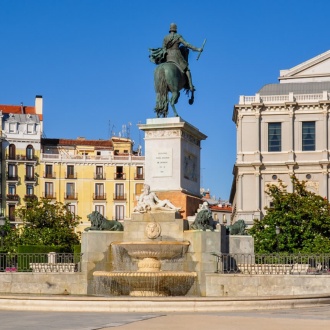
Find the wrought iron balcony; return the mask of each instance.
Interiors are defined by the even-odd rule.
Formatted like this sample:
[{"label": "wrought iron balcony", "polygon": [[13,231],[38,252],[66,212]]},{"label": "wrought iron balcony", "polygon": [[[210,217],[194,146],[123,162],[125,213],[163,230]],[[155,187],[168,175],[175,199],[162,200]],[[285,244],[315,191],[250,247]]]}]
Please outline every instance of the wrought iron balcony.
[{"label": "wrought iron balcony", "polygon": [[7,181],[19,181],[19,178],[17,174],[12,175],[14,174],[7,174]]},{"label": "wrought iron balcony", "polygon": [[24,201],[26,202],[30,202],[34,200],[37,200],[37,196],[33,194],[29,194],[31,195],[25,195],[24,197]]},{"label": "wrought iron balcony", "polygon": [[106,178],[106,177],[105,173],[94,173],[94,179],[97,180],[105,180]]},{"label": "wrought iron balcony", "polygon": [[134,177],[134,179],[137,180],[144,180],[144,174],[143,173],[141,174],[136,174],[135,172]]},{"label": "wrought iron balcony", "polygon": [[42,194],[42,198],[49,199],[56,199],[56,193],[54,192],[43,192]]},{"label": "wrought iron balcony", "polygon": [[43,174],[43,178],[54,179],[56,178],[56,173],[55,172],[49,173],[44,172]]},{"label": "wrought iron balcony", "polygon": [[36,182],[37,180],[37,178],[33,175],[25,175],[24,180],[25,178],[25,182]]},{"label": "wrought iron balcony", "polygon": [[118,194],[114,193],[113,196],[113,200],[126,200],[126,193],[124,194]]},{"label": "wrought iron balcony", "polygon": [[65,178],[68,179],[77,179],[77,173],[76,172],[74,173],[65,173]]},{"label": "wrought iron balcony", "polygon": [[19,200],[19,195],[17,194],[7,194],[7,198],[6,196],[7,201],[18,202]]},{"label": "wrought iron balcony", "polygon": [[94,193],[93,196],[93,200],[106,200],[106,194],[104,193]]},{"label": "wrought iron balcony", "polygon": [[120,172],[122,173],[114,173],[114,179],[117,180],[126,180],[126,173],[124,173]]},{"label": "wrought iron balcony", "polygon": [[78,198],[78,193],[65,193],[64,195],[64,199],[69,200],[77,200]]}]

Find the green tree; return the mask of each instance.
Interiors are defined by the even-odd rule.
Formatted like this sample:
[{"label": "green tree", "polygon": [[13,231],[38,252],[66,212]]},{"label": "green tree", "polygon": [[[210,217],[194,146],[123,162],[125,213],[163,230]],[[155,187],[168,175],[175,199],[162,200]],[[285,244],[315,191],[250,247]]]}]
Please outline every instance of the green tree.
[{"label": "green tree", "polygon": [[[261,220],[255,220],[253,227],[248,232],[254,237],[255,245],[255,251],[258,253],[286,252],[291,253],[330,253],[330,205],[328,200],[306,189],[306,183],[298,180],[294,175],[291,178],[294,188],[292,193],[287,192],[286,186],[279,179],[279,185],[268,185],[266,193],[272,198],[272,207],[266,208],[267,212],[266,216]],[[276,235],[276,229],[280,232]]]},{"label": "green tree", "polygon": [[16,245],[37,245],[60,246],[64,246],[66,250],[71,251],[74,245],[79,244],[79,235],[75,232],[75,228],[79,222],[80,217],[73,214],[69,211],[67,205],[59,202],[52,203],[50,200],[42,199],[41,201],[33,200],[27,203],[27,205],[17,209],[16,214],[23,222],[22,228],[20,228],[18,236],[16,239]]}]

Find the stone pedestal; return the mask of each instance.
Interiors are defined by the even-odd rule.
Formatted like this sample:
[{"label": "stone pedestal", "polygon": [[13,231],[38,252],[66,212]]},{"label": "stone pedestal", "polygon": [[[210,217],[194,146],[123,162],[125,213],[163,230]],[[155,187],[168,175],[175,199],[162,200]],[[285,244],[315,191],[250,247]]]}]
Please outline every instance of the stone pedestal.
[{"label": "stone pedestal", "polygon": [[[179,117],[172,117],[170,118],[159,118],[147,119],[146,124],[139,125],[139,128],[145,132],[145,182],[162,198],[165,196],[175,204],[175,200],[184,205],[178,205],[183,208],[184,216],[191,215],[191,211],[187,209],[189,203],[187,199],[193,199],[200,196],[200,157],[201,141],[206,139],[207,136],[202,133],[195,127],[184,121]],[[199,200],[195,202],[198,208]]]}]

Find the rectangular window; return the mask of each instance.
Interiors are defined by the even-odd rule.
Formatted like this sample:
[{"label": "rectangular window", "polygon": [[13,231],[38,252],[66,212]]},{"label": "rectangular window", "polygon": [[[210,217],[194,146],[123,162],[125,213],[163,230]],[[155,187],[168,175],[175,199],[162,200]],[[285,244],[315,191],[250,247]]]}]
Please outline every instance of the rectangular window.
[{"label": "rectangular window", "polygon": [[16,193],[16,185],[10,184],[8,187],[8,194],[11,195],[15,195]]},{"label": "rectangular window", "polygon": [[46,178],[52,178],[53,176],[53,166],[51,165],[46,165],[45,170],[46,170],[45,175]]},{"label": "rectangular window", "polygon": [[34,195],[34,186],[30,184],[26,185],[26,194],[27,196],[31,196]]},{"label": "rectangular window", "polygon": [[45,196],[43,197],[48,198],[53,198],[54,193],[53,188],[53,183],[51,182],[46,182],[45,185]]},{"label": "rectangular window", "polygon": [[100,214],[104,216],[104,205],[95,205],[95,211],[99,212]]},{"label": "rectangular window", "polygon": [[136,169],[136,179],[143,179],[143,167],[141,166],[137,166]]},{"label": "rectangular window", "polygon": [[135,195],[138,196],[142,194],[143,186],[145,184],[141,183],[137,183],[135,186]]},{"label": "rectangular window", "polygon": [[115,208],[115,219],[118,220],[123,220],[124,218],[124,206],[122,205],[116,205]]},{"label": "rectangular window", "polygon": [[118,199],[124,199],[124,184],[116,184],[115,187],[115,197]]},{"label": "rectangular window", "polygon": [[17,123],[9,123],[9,133],[16,133],[17,127]]},{"label": "rectangular window", "polygon": [[281,123],[268,123],[268,151],[271,152],[280,152],[281,150]]},{"label": "rectangular window", "polygon": [[302,122],[302,151],[315,151],[315,122]]},{"label": "rectangular window", "polygon": [[67,165],[67,178],[71,179],[75,178],[74,167],[74,165]]},{"label": "rectangular window", "polygon": [[34,179],[34,166],[32,165],[26,165],[26,178],[27,180],[31,180]]},{"label": "rectangular window", "polygon": [[96,166],[96,175],[95,179],[103,179],[103,166]]},{"label": "rectangular window", "polygon": [[27,124],[27,134],[33,134],[35,130],[34,129],[35,125],[33,124]]},{"label": "rectangular window", "polygon": [[9,220],[11,221],[15,221],[15,205],[13,205],[9,204],[8,207]]},{"label": "rectangular window", "polygon": [[95,199],[103,199],[105,198],[104,189],[104,185],[100,183],[96,183],[98,184],[95,184]]},{"label": "rectangular window", "polygon": [[8,164],[8,179],[13,179],[17,178],[17,166],[13,164]]},{"label": "rectangular window", "polygon": [[75,187],[74,183],[67,183],[66,186],[66,198],[72,199],[75,198]]},{"label": "rectangular window", "polygon": [[75,205],[69,204],[67,206],[68,211],[72,213],[74,216],[76,214],[75,211],[76,213],[75,209]]}]

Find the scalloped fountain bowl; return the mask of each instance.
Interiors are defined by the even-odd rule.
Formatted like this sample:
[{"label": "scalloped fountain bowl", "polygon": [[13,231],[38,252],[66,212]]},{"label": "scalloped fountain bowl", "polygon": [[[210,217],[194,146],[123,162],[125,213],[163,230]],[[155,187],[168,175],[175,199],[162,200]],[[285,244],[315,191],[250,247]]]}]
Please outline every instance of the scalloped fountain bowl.
[{"label": "scalloped fountain bowl", "polygon": [[197,276],[196,272],[174,271],[165,271],[161,270],[161,260],[179,260],[184,257],[188,249],[190,243],[186,241],[181,242],[177,241],[150,241],[148,242],[114,242],[110,245],[114,248],[116,254],[124,255],[126,253],[130,258],[138,260],[136,271],[128,271],[122,270],[109,272],[103,271],[97,271],[93,273],[94,278],[97,279],[98,287],[97,291],[102,294],[108,290],[110,294],[115,295],[146,296],[181,296],[186,295],[192,286]]}]

